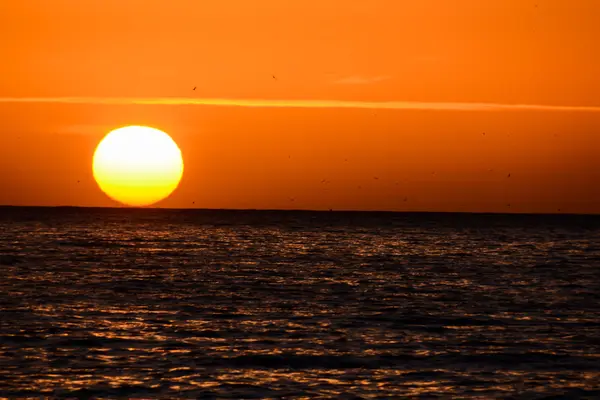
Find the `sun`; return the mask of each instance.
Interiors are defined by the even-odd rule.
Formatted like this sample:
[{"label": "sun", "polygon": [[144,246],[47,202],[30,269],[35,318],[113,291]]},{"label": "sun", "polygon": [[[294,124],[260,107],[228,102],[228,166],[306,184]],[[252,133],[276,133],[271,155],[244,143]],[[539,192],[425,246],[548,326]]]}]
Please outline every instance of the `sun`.
[{"label": "sun", "polygon": [[148,206],[156,203],[168,197],[177,187],[183,175],[184,164],[180,149],[170,136],[164,132],[157,129],[143,126],[127,126],[110,131],[102,140],[96,148],[93,159],[93,175],[101,190],[112,199],[129,206]]}]

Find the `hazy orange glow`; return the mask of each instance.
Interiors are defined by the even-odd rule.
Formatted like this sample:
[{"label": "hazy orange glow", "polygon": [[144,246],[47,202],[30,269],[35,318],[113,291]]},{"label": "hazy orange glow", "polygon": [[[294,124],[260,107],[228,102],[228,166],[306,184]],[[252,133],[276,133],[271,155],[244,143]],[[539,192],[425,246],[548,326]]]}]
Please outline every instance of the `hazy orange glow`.
[{"label": "hazy orange glow", "polygon": [[131,0],[127,1],[25,0],[1,3],[0,10],[0,46],[4,58],[0,66],[0,204],[109,206],[115,204],[99,190],[89,167],[96,145],[114,126],[141,125],[156,127],[170,134],[186,155],[186,172],[177,190],[159,205],[165,207],[324,209],[600,213],[600,53],[596,50],[600,41],[599,0],[473,0],[367,1],[321,0],[289,1],[273,0],[171,1]]},{"label": "hazy orange glow", "polygon": [[122,203],[135,206],[145,206],[153,204],[168,197],[176,188],[180,181],[183,174],[183,162],[180,150],[175,143],[166,133],[153,128],[137,126],[128,126],[111,131],[100,143],[95,152],[93,160],[93,171],[94,177],[103,192],[113,199]]}]

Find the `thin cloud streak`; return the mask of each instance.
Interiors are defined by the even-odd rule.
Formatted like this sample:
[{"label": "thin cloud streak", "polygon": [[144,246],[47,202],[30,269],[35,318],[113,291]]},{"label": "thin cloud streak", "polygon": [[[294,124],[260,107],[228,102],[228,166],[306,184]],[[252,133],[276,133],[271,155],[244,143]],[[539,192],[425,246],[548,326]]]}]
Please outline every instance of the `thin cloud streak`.
[{"label": "thin cloud streak", "polygon": [[527,104],[470,103],[466,102],[423,102],[401,101],[376,102],[358,101],[320,100],[282,100],[248,99],[193,98],[181,97],[147,98],[103,97],[50,97],[0,98],[0,103],[49,103],[72,104],[107,105],[185,105],[266,108],[310,108],[319,109],[330,108],[334,109],[349,108],[353,109],[408,110],[492,111],[561,111],[584,112],[600,112],[600,106],[571,106]]}]

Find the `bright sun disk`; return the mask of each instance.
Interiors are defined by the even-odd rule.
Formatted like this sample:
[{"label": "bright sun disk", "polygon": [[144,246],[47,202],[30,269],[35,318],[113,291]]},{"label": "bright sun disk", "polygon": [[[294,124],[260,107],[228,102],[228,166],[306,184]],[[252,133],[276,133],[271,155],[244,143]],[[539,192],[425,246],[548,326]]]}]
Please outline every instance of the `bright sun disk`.
[{"label": "bright sun disk", "polygon": [[113,130],[104,137],[97,147],[93,159],[93,171],[94,177],[101,190],[112,199],[124,204],[132,206],[146,206],[154,204],[168,197],[177,187],[183,175],[183,161],[180,149],[169,135],[157,129],[143,126],[128,126]]}]

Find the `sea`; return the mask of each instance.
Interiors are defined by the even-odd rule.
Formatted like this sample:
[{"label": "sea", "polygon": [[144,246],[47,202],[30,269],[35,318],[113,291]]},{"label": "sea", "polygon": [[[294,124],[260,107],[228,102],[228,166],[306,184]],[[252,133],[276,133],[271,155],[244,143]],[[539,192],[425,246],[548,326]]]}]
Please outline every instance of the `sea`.
[{"label": "sea", "polygon": [[0,398],[88,398],[343,399],[448,398],[457,399],[600,399],[600,215],[551,215],[343,212],[2,207],[0,211]]}]

